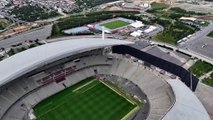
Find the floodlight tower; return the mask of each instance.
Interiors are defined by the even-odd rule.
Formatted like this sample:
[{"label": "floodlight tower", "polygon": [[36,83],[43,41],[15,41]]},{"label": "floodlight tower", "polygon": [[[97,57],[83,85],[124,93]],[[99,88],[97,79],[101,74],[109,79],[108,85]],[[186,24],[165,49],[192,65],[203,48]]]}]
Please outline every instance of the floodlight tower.
[{"label": "floodlight tower", "polygon": [[105,28],[106,27],[102,26],[102,40],[104,40],[105,36]]}]

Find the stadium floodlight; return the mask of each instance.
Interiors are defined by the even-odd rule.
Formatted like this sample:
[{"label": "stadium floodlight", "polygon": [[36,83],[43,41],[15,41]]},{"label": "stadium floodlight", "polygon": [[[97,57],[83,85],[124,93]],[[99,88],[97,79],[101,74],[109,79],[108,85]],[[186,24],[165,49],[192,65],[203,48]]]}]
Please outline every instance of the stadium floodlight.
[{"label": "stadium floodlight", "polygon": [[105,26],[102,26],[102,39],[105,39],[105,33],[109,33],[111,32],[107,30]]},{"label": "stadium floodlight", "polygon": [[105,28],[106,27],[102,26],[102,40],[104,40],[105,36]]}]

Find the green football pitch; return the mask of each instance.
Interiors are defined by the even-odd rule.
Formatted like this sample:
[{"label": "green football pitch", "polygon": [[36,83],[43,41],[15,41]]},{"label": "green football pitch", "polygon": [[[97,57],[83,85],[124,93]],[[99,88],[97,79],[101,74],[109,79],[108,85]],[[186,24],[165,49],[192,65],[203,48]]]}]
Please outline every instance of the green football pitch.
[{"label": "green football pitch", "polygon": [[110,29],[114,29],[118,28],[129,25],[130,23],[120,20],[116,20],[114,21],[102,24],[100,25]]},{"label": "green football pitch", "polygon": [[104,83],[92,77],[93,78],[88,78],[79,83],[64,90],[44,100],[38,104],[34,108],[34,112],[38,120],[116,120],[125,119],[133,113],[138,111],[140,107],[141,103],[137,100],[127,95],[116,87],[109,83]]}]

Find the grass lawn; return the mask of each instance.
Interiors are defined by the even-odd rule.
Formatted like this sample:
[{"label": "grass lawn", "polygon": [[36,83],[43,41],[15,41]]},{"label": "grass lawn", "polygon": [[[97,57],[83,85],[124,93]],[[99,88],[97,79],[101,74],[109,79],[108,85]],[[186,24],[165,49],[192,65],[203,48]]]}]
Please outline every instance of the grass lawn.
[{"label": "grass lawn", "polygon": [[0,30],[4,29],[11,24],[12,24],[12,22],[6,19],[2,18],[0,18]]},{"label": "grass lawn", "polygon": [[196,62],[190,69],[192,72],[193,73],[198,77],[199,77],[213,70],[213,65],[210,65],[210,64],[199,60],[199,61]]},{"label": "grass lawn", "polygon": [[154,36],[154,39],[160,41],[172,44],[176,44],[177,40],[173,37],[173,35],[168,32],[164,32],[160,33],[158,35]]},{"label": "grass lawn", "polygon": [[118,28],[129,25],[130,23],[120,20],[117,20],[103,24],[100,25],[110,29],[114,29]]},{"label": "grass lawn", "polygon": [[[156,16],[156,17],[157,18],[152,21],[164,27],[164,30],[156,35],[157,36],[153,36],[154,39],[160,41],[176,45],[178,41],[191,34],[192,34],[200,29],[199,27],[191,25],[189,25],[180,21],[179,18],[184,16],[199,15],[204,15],[201,13],[196,13],[191,11],[187,11],[183,9],[176,7],[175,7],[165,10],[164,9],[168,8],[168,5],[167,5],[163,3],[157,3],[155,2],[151,4],[152,7],[153,8],[146,11]],[[202,24],[200,23],[203,26],[205,26],[209,24],[206,22]]]},{"label": "grass lawn", "polygon": [[206,36],[211,37],[213,38],[213,31],[212,31]]},{"label": "grass lawn", "polygon": [[158,3],[155,2],[151,3],[151,8],[154,10],[159,10],[164,9],[169,7],[169,5],[162,3]]},{"label": "grass lawn", "polygon": [[93,78],[89,78],[85,80],[62,91],[46,99],[35,106],[34,109],[35,115],[37,116],[37,120],[119,120],[121,119],[129,113],[133,111],[138,108],[139,108],[139,106],[138,102],[134,101],[131,100],[126,97],[121,96],[120,91],[117,91],[117,89],[112,89],[111,84],[105,83],[103,83]]},{"label": "grass lawn", "polygon": [[184,24],[180,22],[175,22],[174,24],[170,23],[172,24],[166,25],[165,29],[167,30],[162,31],[164,32],[158,33],[155,37],[154,35],[154,39],[160,41],[176,45],[178,40],[179,40],[189,35],[190,34],[194,33],[196,30],[196,29],[188,25]]},{"label": "grass lawn", "polygon": [[210,78],[204,78],[206,79],[202,80],[203,83],[212,87],[213,87],[213,77],[208,77]]}]

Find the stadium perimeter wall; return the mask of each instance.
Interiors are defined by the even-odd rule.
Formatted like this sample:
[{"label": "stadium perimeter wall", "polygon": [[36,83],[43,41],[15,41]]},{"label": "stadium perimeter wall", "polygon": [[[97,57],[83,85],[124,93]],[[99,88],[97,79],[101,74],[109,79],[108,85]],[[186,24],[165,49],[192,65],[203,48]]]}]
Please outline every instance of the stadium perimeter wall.
[{"label": "stadium perimeter wall", "polygon": [[133,47],[134,46],[123,45],[119,45],[117,46],[113,46],[112,48],[112,52],[115,53],[120,54],[124,54],[122,55],[128,54],[141,60],[151,64],[162,69],[171,73],[175,75],[180,77],[182,82],[183,82],[193,91],[195,91],[198,83],[199,79],[195,77],[195,76],[191,74],[191,72],[187,70],[180,66],[165,60],[161,58],[157,57]]}]

